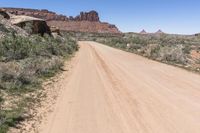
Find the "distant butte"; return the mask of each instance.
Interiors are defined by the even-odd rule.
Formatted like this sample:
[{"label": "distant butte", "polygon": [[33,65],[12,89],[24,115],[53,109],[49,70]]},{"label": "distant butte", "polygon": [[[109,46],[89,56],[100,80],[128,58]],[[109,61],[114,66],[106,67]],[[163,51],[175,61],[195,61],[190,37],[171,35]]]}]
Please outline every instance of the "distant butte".
[{"label": "distant butte", "polygon": [[147,33],[144,29],[139,33],[142,34],[147,34]]},{"label": "distant butte", "polygon": [[159,29],[156,33],[157,34],[163,34],[164,32],[163,31]]}]

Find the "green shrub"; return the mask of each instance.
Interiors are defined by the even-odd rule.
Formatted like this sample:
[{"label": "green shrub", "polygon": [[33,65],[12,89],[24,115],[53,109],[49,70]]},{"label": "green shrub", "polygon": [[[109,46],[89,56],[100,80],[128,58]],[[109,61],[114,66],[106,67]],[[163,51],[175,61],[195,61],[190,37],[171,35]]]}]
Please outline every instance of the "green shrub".
[{"label": "green shrub", "polygon": [[19,107],[16,108],[12,110],[1,110],[0,113],[0,133],[7,133],[7,132],[10,126],[11,127],[16,127],[14,126],[25,118],[22,117],[23,111],[23,107],[22,109],[20,104]]},{"label": "green shrub", "polygon": [[184,45],[183,52],[186,54],[190,54],[190,52],[192,49],[190,45],[186,45],[185,47]]},{"label": "green shrub", "polygon": [[162,48],[161,48],[160,52],[161,60],[165,62],[176,63],[185,65],[187,62],[186,56],[183,52],[183,48],[180,46],[174,46],[168,47],[170,46],[166,46]]},{"label": "green shrub", "polygon": [[9,32],[9,31],[4,25],[0,23],[0,31],[5,32]]},{"label": "green shrub", "polygon": [[[183,66],[187,64],[188,63],[188,59],[190,55],[190,51],[195,48],[197,49],[200,45],[200,39],[196,37],[190,36],[171,35],[165,34],[158,35],[156,34],[146,34],[148,35],[134,34],[128,33],[123,36],[115,37],[110,36],[104,37],[97,37],[96,40],[97,41],[104,44],[114,47],[129,51],[149,58],[167,63],[174,64],[178,64]],[[129,48],[126,44],[130,44]]]},{"label": "green shrub", "polygon": [[69,37],[63,38],[58,38],[54,39],[54,38],[47,35],[43,37],[36,35],[28,37],[17,36],[13,34],[10,34],[0,41],[0,60],[2,63],[0,61],[0,88],[8,89],[10,90],[17,89],[17,90],[25,88],[28,84],[34,86],[38,84],[37,80],[36,80],[38,76],[48,76],[52,75],[62,66],[63,62],[62,58],[63,58],[71,54],[75,51],[78,50],[78,46],[74,40]]},{"label": "green shrub", "polygon": [[29,38],[26,38],[18,36],[14,36],[10,35],[12,36],[6,36],[0,43],[0,54],[1,60],[3,56],[5,60],[5,61],[16,60],[23,59],[28,57],[31,51],[30,47],[31,43],[28,39]]},{"label": "green shrub", "polygon": [[131,38],[130,39],[129,41],[134,44],[141,44],[146,45],[147,44],[147,40],[145,38],[137,37],[139,36]]},{"label": "green shrub", "polygon": [[[64,62],[64,58],[69,56],[78,50],[78,46],[75,40],[68,36],[64,38],[60,37],[54,38],[48,35],[44,35],[44,38],[38,35],[34,35],[26,37],[19,36],[14,34],[8,34],[4,38],[0,40],[0,91],[4,91],[9,94],[16,95],[22,95],[26,93],[31,91],[31,92],[40,87],[41,83],[41,79],[53,76],[60,69]],[[13,126],[20,121],[23,120],[22,114],[23,112],[23,108],[27,105],[21,105],[16,108],[8,109],[0,109],[0,132],[2,133],[7,132],[8,128]],[[0,105],[3,104],[1,94],[0,96]]]},{"label": "green shrub", "polygon": [[130,51],[134,51],[140,49],[141,49],[142,45],[140,44],[139,44],[133,43],[135,44],[131,44],[129,49]]},{"label": "green shrub", "polygon": [[3,101],[3,99],[1,95],[0,98],[0,105]]},{"label": "green shrub", "polygon": [[23,28],[27,33],[31,34],[33,31],[33,22],[26,22],[25,26]]},{"label": "green shrub", "polygon": [[14,60],[20,60],[31,57],[36,56],[44,56],[48,57],[55,56],[66,56],[70,54],[71,54],[78,49],[78,44],[77,46],[76,42],[69,38],[63,40],[58,38],[55,39],[47,35],[44,36],[44,38],[40,36],[36,35],[28,37],[17,36],[12,34],[11,35],[7,35],[4,39],[0,41],[0,60],[2,61],[6,61],[6,62]]}]

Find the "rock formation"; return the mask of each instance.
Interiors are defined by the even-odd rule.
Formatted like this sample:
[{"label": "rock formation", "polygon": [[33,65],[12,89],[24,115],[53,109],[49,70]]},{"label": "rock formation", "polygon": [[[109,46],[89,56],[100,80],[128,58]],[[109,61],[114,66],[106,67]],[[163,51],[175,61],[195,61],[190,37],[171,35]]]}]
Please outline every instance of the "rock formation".
[{"label": "rock formation", "polygon": [[22,15],[34,17],[44,19],[48,21],[51,20],[60,20],[64,21],[69,19],[66,16],[62,15],[58,15],[54,12],[53,12],[46,10],[29,9],[20,8],[4,8],[2,9],[12,14],[17,15]]},{"label": "rock formation", "polygon": [[5,11],[4,10],[0,10],[0,15],[4,17],[2,18],[9,19],[10,19],[10,18],[9,14]]},{"label": "rock formation", "polygon": [[156,33],[157,34],[163,34],[164,32],[163,31],[159,29]]},{"label": "rock formation", "polygon": [[[15,26],[19,27],[22,29],[29,34],[41,34],[42,36],[46,33],[50,35],[51,35],[50,27],[48,26],[46,21],[42,19],[37,18],[24,15],[16,15],[8,13],[4,10],[0,9],[0,13],[1,25],[0,29],[2,32],[2,25],[7,26],[8,26],[7,28],[5,27],[4,29],[7,29],[11,27],[11,29],[15,29],[16,28]],[[18,30],[13,30],[16,31]]]},{"label": "rock formation", "polygon": [[139,33],[142,34],[147,34],[147,33],[144,29]]},{"label": "rock formation", "polygon": [[66,22],[62,21],[48,21],[48,25],[57,26],[55,27],[60,27],[61,30],[68,31],[78,31],[82,32],[99,33],[120,33],[115,26],[111,25],[107,23],[96,22],[86,21],[70,21]]},{"label": "rock formation", "polygon": [[81,12],[80,15],[76,16],[78,17],[72,18],[69,20],[80,21],[86,21],[99,22],[100,20],[99,21],[99,16],[97,12],[95,11],[92,11],[88,12]]},{"label": "rock formation", "polygon": [[[10,16],[7,16],[8,14],[5,12],[1,11],[0,16],[0,39],[5,36],[6,36],[7,33],[13,33],[13,31],[17,33],[18,35],[23,36],[28,36],[27,32],[19,27],[15,25],[13,25],[9,19],[10,19]],[[6,15],[7,17],[5,17],[5,13]]]},{"label": "rock formation", "polygon": [[52,27],[57,27],[61,30],[68,31],[83,32],[87,32],[110,33],[121,33],[115,25],[112,25],[108,23],[104,23],[100,21],[98,13],[95,11],[85,12],[81,12],[79,16],[73,17],[72,16],[68,17],[63,15],[59,15],[54,12],[46,10],[29,9],[19,8],[2,8],[6,11],[12,14],[19,15],[24,15],[38,18],[46,20],[49,26]]},{"label": "rock formation", "polygon": [[28,16],[20,15],[14,15],[10,17],[10,22],[15,25],[20,27],[25,30],[30,34],[41,34],[43,36],[45,33],[51,35],[50,27],[47,24],[45,20],[41,19]]}]

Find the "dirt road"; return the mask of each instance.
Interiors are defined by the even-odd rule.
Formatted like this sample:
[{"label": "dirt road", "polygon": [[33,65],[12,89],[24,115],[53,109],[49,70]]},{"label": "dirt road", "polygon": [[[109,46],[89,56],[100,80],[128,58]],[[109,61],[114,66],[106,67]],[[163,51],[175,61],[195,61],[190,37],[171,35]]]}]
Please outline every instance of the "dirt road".
[{"label": "dirt road", "polygon": [[112,48],[93,42],[80,42],[80,50],[77,54],[76,63],[70,75],[65,79],[63,81],[61,86],[64,90],[58,99],[55,110],[49,114],[47,121],[42,124],[41,133],[200,133],[200,76],[175,67],[170,66],[149,60],[139,56]]}]

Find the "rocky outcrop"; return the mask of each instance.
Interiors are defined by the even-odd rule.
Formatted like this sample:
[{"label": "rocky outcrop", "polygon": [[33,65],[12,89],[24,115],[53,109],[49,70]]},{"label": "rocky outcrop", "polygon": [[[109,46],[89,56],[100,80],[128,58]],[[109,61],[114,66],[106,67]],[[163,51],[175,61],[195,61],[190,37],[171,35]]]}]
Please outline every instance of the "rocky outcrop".
[{"label": "rocky outcrop", "polygon": [[12,14],[19,15],[23,15],[30,16],[38,18],[44,19],[48,21],[53,20],[66,21],[70,20],[68,21],[100,21],[99,18],[98,13],[95,11],[85,12],[81,12],[80,15],[79,15],[75,17],[70,16],[69,19],[67,16],[61,15],[56,14],[55,12],[49,11],[45,9],[41,10],[33,9],[15,8],[5,8],[2,10],[4,10]]},{"label": "rocky outcrop", "polygon": [[14,25],[15,25],[25,30],[27,33],[32,34],[41,34],[43,36],[45,33],[51,35],[51,33],[50,29],[45,20],[33,17],[22,15],[12,15],[10,18],[10,22]]},{"label": "rocky outcrop", "polygon": [[121,33],[115,25],[112,25],[108,23],[105,23],[101,22],[98,13],[95,11],[85,12],[81,12],[79,16],[73,17],[72,16],[68,17],[63,15],[59,15],[54,12],[53,12],[46,10],[29,9],[19,8],[2,8],[6,11],[12,14],[19,15],[24,15],[38,18],[46,20],[49,26],[52,27],[58,27],[60,30],[82,32],[90,32],[95,33],[93,32],[104,33]]},{"label": "rocky outcrop", "polygon": [[9,14],[5,11],[4,10],[0,10],[0,14],[3,18],[7,19],[11,19],[10,18]]},{"label": "rocky outcrop", "polygon": [[53,26],[51,27],[50,28],[51,32],[61,36],[61,33],[59,28],[54,26]]},{"label": "rocky outcrop", "polygon": [[48,25],[52,25],[53,26],[58,27],[61,29],[59,30],[65,31],[69,31],[82,32],[99,33],[114,33],[116,34],[121,32],[116,28],[116,26],[108,24],[108,23],[95,22],[87,21],[70,21],[66,22],[62,21],[48,21]]},{"label": "rocky outcrop", "polygon": [[27,32],[19,27],[15,25],[13,25],[10,21],[9,19],[8,21],[8,19],[4,17],[5,16],[0,14],[0,39],[5,36],[6,36],[7,33],[13,33],[14,32],[21,36],[28,36]]},{"label": "rocky outcrop", "polygon": [[68,20],[77,21],[86,21],[97,22],[101,21],[99,20],[99,16],[97,12],[95,11],[91,11],[89,12],[81,12],[80,15],[79,15],[76,17],[75,18],[71,17],[69,18],[72,18]]},{"label": "rocky outcrop", "polygon": [[54,12],[49,11],[44,9],[44,10],[31,9],[17,8],[3,8],[4,11],[5,9],[5,11],[15,15],[22,15],[34,17],[44,19],[48,21],[51,20],[58,20],[65,21],[69,19],[67,17],[63,15],[59,15]]},{"label": "rocky outcrop", "polygon": [[[9,32],[8,28],[9,29],[13,29],[13,31],[17,31],[19,30],[21,32],[23,28],[23,31],[28,33],[31,34],[41,34],[43,36],[45,33],[51,35],[51,33],[50,29],[45,20],[33,17],[22,15],[16,15],[10,14],[3,10],[0,10],[0,23],[1,21],[0,26],[0,31],[3,35],[3,32]],[[17,26],[18,28],[15,27]]]}]

